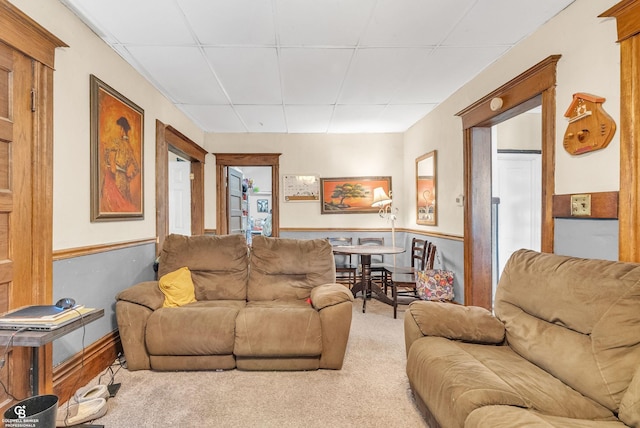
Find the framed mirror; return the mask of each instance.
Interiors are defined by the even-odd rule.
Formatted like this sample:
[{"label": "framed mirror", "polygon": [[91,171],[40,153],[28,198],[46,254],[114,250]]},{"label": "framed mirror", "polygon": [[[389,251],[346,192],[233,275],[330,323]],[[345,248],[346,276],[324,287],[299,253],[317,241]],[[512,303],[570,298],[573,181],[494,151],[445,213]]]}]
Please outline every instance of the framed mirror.
[{"label": "framed mirror", "polygon": [[416,159],[416,178],[417,200],[416,206],[417,212],[417,224],[424,225],[437,225],[436,193],[437,185],[437,170],[436,151],[434,150],[421,156]]}]

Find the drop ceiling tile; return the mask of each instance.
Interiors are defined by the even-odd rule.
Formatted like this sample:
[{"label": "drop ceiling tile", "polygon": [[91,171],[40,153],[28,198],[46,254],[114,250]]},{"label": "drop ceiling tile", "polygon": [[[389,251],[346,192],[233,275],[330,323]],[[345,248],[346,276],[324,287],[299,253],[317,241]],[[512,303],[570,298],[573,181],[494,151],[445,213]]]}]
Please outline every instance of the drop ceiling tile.
[{"label": "drop ceiling tile", "polygon": [[283,48],[280,51],[280,66],[282,78],[283,94],[284,102],[292,104],[335,104],[344,78],[354,51],[353,49],[317,49]]},{"label": "drop ceiling tile", "polygon": [[333,106],[329,105],[285,105],[286,122],[289,133],[324,133],[328,130],[333,111]]},{"label": "drop ceiling tile", "polygon": [[440,103],[489,65],[509,48],[505,46],[497,47],[471,48],[448,48],[442,47],[435,50],[429,55],[420,58],[419,63],[406,78],[392,98],[391,102],[395,104]]},{"label": "drop ceiling tile", "polygon": [[236,105],[234,108],[248,128],[249,132],[282,133],[287,133],[283,109],[283,106],[261,105]]},{"label": "drop ceiling tile", "polygon": [[65,0],[72,8],[86,15],[92,22],[92,26],[112,42],[152,45],[182,45],[194,42],[183,16],[174,0],[153,0],[153,16],[150,17],[149,3],[142,1],[120,0]]},{"label": "drop ceiling tile", "polygon": [[177,0],[200,43],[206,45],[267,45],[274,46],[276,42],[275,35],[274,16],[270,0],[243,0],[223,1],[201,0]]},{"label": "drop ceiling tile", "polygon": [[391,105],[386,107],[380,116],[378,121],[379,125],[379,130],[376,132],[404,132],[428,114],[438,104],[434,103],[432,104]]},{"label": "drop ceiling tile", "polygon": [[446,46],[456,45],[471,46],[477,46],[494,44],[507,45],[513,45],[528,35],[554,15],[570,4],[574,0],[537,0],[533,2],[529,0],[485,0],[477,2],[474,6],[442,44]]},{"label": "drop ceiling tile", "polygon": [[419,57],[428,55],[431,49],[425,48],[368,48],[366,49],[358,49],[343,86],[339,99],[340,104],[387,104],[407,76],[417,64]]},{"label": "drop ceiling tile", "polygon": [[[147,72],[154,76],[154,80],[162,92],[175,102],[179,104],[228,104],[228,100],[222,91],[200,50],[194,47],[128,47],[129,52],[136,58],[136,62]],[[189,74],[184,74],[187,69]]]},{"label": "drop ceiling tile", "polygon": [[276,48],[250,48],[206,48],[205,53],[225,91],[233,104],[282,104],[282,98]]},{"label": "drop ceiling tile", "polygon": [[330,133],[367,133],[376,132],[378,118],[386,107],[382,105],[337,105],[328,131]]},{"label": "drop ceiling tile", "polygon": [[376,0],[322,0],[275,0],[277,15],[278,34],[280,44],[284,46],[356,46],[369,20]]},{"label": "drop ceiling tile", "polygon": [[450,33],[455,25],[476,0],[378,0],[373,17],[361,41],[360,46],[372,46],[376,47],[387,46],[434,46],[440,44],[445,36]]},{"label": "drop ceiling tile", "polygon": [[246,132],[247,130],[231,106],[217,105],[180,105],[179,107],[185,114],[191,118],[206,132],[231,133],[239,133]]}]

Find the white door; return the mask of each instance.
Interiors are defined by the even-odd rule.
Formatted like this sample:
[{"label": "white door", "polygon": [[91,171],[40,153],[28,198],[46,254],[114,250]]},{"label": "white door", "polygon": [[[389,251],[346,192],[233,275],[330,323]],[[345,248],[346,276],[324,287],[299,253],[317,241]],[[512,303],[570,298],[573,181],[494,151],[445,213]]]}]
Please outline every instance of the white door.
[{"label": "white door", "polygon": [[494,197],[500,198],[497,208],[497,237],[498,275],[501,274],[506,262],[513,252],[519,249],[524,248],[540,251],[541,235],[541,153],[497,153],[497,166],[496,183],[494,183]]},{"label": "white door", "polygon": [[171,160],[169,163],[169,233],[191,236],[191,187],[190,170],[191,166],[190,162]]}]

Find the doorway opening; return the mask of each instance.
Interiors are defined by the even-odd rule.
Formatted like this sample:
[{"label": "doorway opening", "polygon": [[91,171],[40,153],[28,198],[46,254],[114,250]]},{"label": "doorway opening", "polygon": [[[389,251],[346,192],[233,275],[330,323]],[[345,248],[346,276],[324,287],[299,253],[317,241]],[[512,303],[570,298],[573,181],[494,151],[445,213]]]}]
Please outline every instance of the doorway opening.
[{"label": "doorway opening", "polygon": [[215,153],[216,161],[216,201],[217,206],[216,229],[216,234],[244,233],[249,243],[253,235],[258,234],[275,237],[279,236],[279,159],[280,153],[242,154]]},{"label": "doorway opening", "polygon": [[495,264],[493,260],[493,238],[492,169],[492,136],[491,127],[539,106],[541,107],[541,137],[540,251],[553,253],[554,225],[552,211],[555,183],[554,170],[555,148],[555,121],[556,117],[555,100],[556,70],[560,55],[552,55],[457,114],[462,118],[464,133],[464,190],[465,194],[464,223],[464,269],[465,305],[481,306],[491,310]]}]

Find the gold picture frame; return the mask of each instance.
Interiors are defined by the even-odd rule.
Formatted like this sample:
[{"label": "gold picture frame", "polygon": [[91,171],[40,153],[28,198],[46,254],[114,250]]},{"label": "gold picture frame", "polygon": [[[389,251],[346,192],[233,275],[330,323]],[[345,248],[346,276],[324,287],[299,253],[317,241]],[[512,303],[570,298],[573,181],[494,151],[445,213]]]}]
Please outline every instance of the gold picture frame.
[{"label": "gold picture frame", "polygon": [[106,221],[144,218],[143,170],[144,156],[144,110],[92,74],[90,80],[90,123],[91,165],[91,221]]}]

